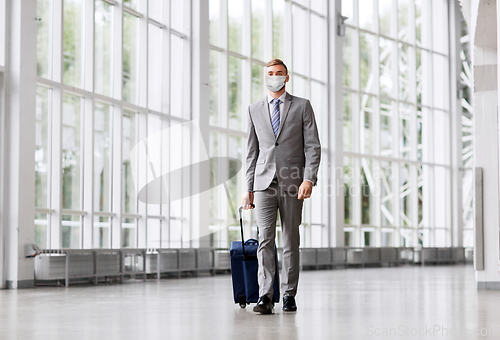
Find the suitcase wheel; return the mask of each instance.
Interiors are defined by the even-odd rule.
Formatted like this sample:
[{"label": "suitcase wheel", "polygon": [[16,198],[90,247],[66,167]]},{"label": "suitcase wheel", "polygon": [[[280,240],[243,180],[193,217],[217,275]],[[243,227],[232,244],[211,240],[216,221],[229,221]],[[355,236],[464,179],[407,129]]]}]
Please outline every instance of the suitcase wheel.
[{"label": "suitcase wheel", "polygon": [[238,301],[240,308],[245,308],[247,303],[246,302],[246,296],[242,295],[239,295],[238,297]]}]

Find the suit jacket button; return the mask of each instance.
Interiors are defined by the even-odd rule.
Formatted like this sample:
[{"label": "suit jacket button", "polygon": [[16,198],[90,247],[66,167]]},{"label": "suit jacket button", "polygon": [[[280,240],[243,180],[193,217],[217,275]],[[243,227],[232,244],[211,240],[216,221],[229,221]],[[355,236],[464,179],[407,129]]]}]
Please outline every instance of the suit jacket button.
[{"label": "suit jacket button", "polygon": [[278,146],[278,143],[276,141],[275,146]]}]

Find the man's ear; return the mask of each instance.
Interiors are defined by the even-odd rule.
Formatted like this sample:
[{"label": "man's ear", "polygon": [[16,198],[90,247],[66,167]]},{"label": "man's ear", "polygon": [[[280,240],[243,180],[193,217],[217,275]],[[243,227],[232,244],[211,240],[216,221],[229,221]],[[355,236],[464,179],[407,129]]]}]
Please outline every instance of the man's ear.
[{"label": "man's ear", "polygon": [[285,82],[288,82],[290,77],[289,76],[287,73],[286,77]]}]

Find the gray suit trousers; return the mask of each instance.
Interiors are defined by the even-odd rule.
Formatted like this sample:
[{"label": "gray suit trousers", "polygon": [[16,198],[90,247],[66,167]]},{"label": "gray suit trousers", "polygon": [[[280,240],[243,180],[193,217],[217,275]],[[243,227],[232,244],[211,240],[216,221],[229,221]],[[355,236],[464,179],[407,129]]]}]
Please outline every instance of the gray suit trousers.
[{"label": "gray suit trousers", "polygon": [[274,247],[276,231],[277,214],[279,210],[282,229],[283,260],[282,264],[281,285],[281,292],[283,296],[296,296],[299,274],[299,247],[300,243],[299,228],[301,224],[303,201],[297,198],[297,192],[291,193],[281,190],[280,189],[278,182],[275,178],[267,189],[262,191],[255,191],[254,196],[255,210],[257,222],[259,229],[259,247],[257,252],[257,256],[259,264],[258,274],[259,290],[259,296],[268,295],[272,300],[273,292],[273,282],[276,270],[275,265],[275,254]]}]

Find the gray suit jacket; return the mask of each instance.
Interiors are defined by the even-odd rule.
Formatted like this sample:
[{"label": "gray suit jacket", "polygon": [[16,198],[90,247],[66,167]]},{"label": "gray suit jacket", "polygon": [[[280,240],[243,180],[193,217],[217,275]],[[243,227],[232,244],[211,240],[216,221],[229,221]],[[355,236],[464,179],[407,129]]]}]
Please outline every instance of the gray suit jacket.
[{"label": "gray suit jacket", "polygon": [[314,113],[309,100],[291,95],[287,93],[285,102],[278,133],[275,138],[270,118],[267,97],[250,105],[248,113],[248,152],[246,160],[247,191],[261,191],[267,189],[276,173],[280,186],[289,192],[297,192],[299,187],[303,180],[309,180],[316,185],[321,152],[321,148]]}]

